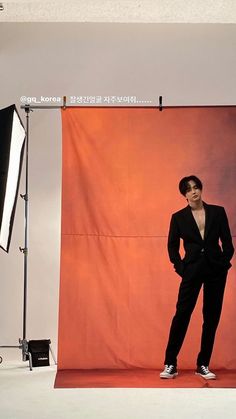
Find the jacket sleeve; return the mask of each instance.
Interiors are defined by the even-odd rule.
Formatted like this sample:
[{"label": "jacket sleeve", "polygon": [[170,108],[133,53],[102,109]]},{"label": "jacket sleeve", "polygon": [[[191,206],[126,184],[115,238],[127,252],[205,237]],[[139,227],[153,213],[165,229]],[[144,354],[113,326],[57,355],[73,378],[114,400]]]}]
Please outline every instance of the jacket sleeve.
[{"label": "jacket sleeve", "polygon": [[168,250],[170,261],[173,263],[176,273],[181,276],[183,275],[183,269],[184,265],[179,252],[180,246],[180,234],[178,225],[175,218],[175,215],[172,215],[169,231],[168,238]]},{"label": "jacket sleeve", "polygon": [[232,238],[230,230],[227,216],[224,208],[222,207],[221,221],[220,226],[220,238],[222,246],[223,256],[225,261],[229,266],[230,267],[231,266],[230,261],[234,253],[234,248],[232,242]]}]

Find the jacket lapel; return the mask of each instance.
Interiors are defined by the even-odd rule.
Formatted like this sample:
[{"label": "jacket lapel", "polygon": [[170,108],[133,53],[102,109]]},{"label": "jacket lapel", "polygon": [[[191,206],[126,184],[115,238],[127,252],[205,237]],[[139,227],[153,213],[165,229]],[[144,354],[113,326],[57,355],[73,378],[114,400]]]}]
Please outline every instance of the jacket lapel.
[{"label": "jacket lapel", "polygon": [[[186,208],[186,215],[187,221],[191,229],[192,228],[201,241],[202,242],[203,240],[200,233],[199,229],[192,213],[191,208],[189,205]],[[205,223],[204,240],[206,240],[207,234],[208,236],[210,226],[212,222],[212,213],[209,205],[204,202],[203,203],[205,211]]]},{"label": "jacket lapel", "polygon": [[186,208],[186,221],[190,228],[194,231],[195,235],[197,235],[200,241],[202,242],[202,238],[198,227],[191,210],[191,206],[190,208],[189,204]]},{"label": "jacket lapel", "polygon": [[205,211],[205,227],[204,240],[205,240],[209,232],[209,229],[212,222],[213,217],[212,216],[212,212],[210,206],[204,202],[203,203]]},{"label": "jacket lapel", "polygon": [[[191,210],[191,207],[188,205],[186,208],[186,220],[188,224],[194,231],[198,236],[202,243],[203,240],[201,235],[197,224]],[[210,226],[212,221],[212,214],[210,208],[211,207],[204,202],[203,203],[205,211],[205,223],[204,240],[206,240],[207,235],[209,231]]]}]

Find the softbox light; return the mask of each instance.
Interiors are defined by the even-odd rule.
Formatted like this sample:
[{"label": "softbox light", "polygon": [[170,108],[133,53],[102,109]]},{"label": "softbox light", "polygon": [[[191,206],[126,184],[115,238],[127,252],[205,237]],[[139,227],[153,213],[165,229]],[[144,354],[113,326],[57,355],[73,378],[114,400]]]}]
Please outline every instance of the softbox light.
[{"label": "softbox light", "polygon": [[22,165],[25,136],[25,130],[14,104],[8,107],[0,110],[0,247],[8,253],[10,244],[16,205],[20,178],[21,169]]}]

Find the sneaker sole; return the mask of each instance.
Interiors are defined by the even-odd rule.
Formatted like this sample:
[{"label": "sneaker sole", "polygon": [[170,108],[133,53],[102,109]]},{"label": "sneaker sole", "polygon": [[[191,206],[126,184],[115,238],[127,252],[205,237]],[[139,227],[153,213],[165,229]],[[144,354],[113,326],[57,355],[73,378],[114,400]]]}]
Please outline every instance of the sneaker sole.
[{"label": "sneaker sole", "polygon": [[211,376],[203,375],[199,373],[195,372],[195,375],[199,375],[200,376],[206,380],[215,380],[216,378],[216,376]]},{"label": "sneaker sole", "polygon": [[161,375],[160,373],[160,378],[165,379],[171,379],[175,378],[178,374],[179,373],[176,373],[172,374],[166,375],[168,374],[164,375]]}]

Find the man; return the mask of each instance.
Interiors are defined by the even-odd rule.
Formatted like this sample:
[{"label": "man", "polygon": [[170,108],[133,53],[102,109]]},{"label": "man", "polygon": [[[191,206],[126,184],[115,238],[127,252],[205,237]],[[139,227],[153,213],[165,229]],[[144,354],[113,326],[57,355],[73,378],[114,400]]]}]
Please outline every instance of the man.
[{"label": "man", "polygon": [[[182,277],[175,314],[172,321],[165,357],[165,370],[159,374],[161,378],[173,378],[178,375],[177,368],[177,357],[183,343],[190,319],[200,291],[203,284],[203,322],[200,352],[197,358],[197,366],[196,373],[206,379],[215,379],[216,375],[208,369],[212,352],[216,330],[219,322],[223,301],[223,297],[228,269],[231,267],[230,261],[234,252],[228,221],[224,208],[216,205],[209,205],[202,201],[202,182],[196,176],[192,175],[182,179],[179,184],[180,193],[187,199],[188,206],[172,215],[168,239],[168,249],[170,261],[174,264],[175,271]],[[180,244],[182,238],[185,251],[185,255],[182,260],[179,252]]]}]

